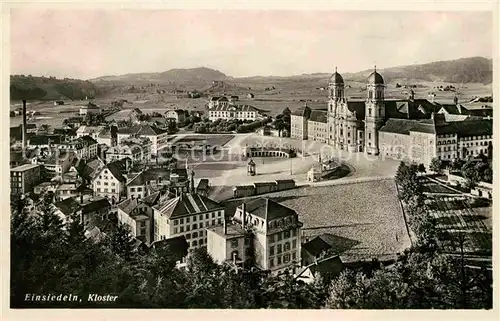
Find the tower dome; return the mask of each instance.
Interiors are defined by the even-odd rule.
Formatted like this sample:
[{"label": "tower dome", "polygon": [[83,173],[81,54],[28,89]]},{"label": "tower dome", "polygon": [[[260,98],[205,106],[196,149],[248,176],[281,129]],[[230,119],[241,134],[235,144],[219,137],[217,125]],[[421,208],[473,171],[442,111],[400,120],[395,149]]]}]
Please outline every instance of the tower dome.
[{"label": "tower dome", "polygon": [[376,66],[374,70],[368,77],[367,80],[367,84],[379,85],[383,85],[384,83],[383,77],[376,71]]},{"label": "tower dome", "polygon": [[330,83],[337,84],[344,84],[344,81],[342,76],[337,72],[337,68],[335,68],[335,71],[330,78]]}]

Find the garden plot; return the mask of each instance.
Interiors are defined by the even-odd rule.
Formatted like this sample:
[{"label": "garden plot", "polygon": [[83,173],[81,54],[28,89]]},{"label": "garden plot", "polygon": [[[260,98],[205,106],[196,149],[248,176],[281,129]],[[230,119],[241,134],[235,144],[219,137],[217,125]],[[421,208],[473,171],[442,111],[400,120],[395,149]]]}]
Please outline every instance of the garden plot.
[{"label": "garden plot", "polygon": [[[465,251],[471,253],[491,253],[492,245],[492,237],[491,230],[488,224],[491,220],[491,207],[486,207],[477,208],[470,207],[468,196],[446,197],[441,197],[438,196],[426,198],[426,203],[432,216],[437,219],[438,227],[444,234],[445,238],[455,236],[459,233],[464,233],[465,237]],[[458,251],[457,247],[452,245],[448,242],[444,242],[440,245],[447,251],[453,252]]]}]

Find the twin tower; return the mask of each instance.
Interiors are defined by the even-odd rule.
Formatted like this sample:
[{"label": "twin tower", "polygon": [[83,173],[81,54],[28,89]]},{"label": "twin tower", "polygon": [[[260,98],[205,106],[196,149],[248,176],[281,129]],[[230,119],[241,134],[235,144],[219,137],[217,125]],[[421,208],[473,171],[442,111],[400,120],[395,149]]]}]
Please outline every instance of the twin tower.
[{"label": "twin tower", "polygon": [[366,83],[367,94],[365,101],[347,101],[344,95],[345,91],[345,87],[343,78],[335,68],[335,72],[330,78],[328,87],[329,91],[328,111],[327,116],[328,138],[329,144],[334,146],[339,149],[346,150],[352,152],[364,152],[373,155],[379,154],[378,131],[385,121],[384,88],[384,81],[381,75],[375,69],[368,77]]}]

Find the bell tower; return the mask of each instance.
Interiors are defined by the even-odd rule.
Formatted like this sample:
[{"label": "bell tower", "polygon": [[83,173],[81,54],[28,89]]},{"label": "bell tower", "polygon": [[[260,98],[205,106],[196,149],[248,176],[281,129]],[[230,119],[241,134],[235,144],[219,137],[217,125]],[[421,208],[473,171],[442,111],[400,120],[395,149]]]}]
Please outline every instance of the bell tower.
[{"label": "bell tower", "polygon": [[385,87],[383,78],[376,70],[376,65],[367,80],[367,97],[365,103],[365,133],[364,137],[365,145],[365,152],[372,155],[378,155],[379,151],[378,131],[382,126],[385,119],[384,88]]},{"label": "bell tower", "polygon": [[328,137],[328,141],[330,145],[334,145],[338,139],[336,135],[338,123],[338,119],[341,104],[344,102],[344,81],[341,75],[337,71],[337,67],[335,67],[335,71],[332,75],[329,80],[328,89],[329,94],[328,105],[328,117],[327,121]]}]

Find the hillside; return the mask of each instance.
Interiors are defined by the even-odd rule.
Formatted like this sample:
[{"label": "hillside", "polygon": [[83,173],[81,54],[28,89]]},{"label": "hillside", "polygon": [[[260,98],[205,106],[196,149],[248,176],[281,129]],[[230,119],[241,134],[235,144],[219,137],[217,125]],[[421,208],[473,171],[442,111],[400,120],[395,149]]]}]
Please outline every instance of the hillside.
[{"label": "hillside", "polygon": [[84,97],[92,98],[100,94],[96,86],[89,81],[86,81],[74,79],[57,79],[53,77],[37,77],[21,75],[12,75],[10,78],[10,100],[17,100],[25,99],[32,100],[56,100],[60,99],[67,100],[80,100],[86,98]]},{"label": "hillside", "polygon": [[199,68],[181,69],[172,69],[167,71],[156,73],[148,73],[128,74],[116,76],[107,76],[91,79],[92,82],[97,83],[102,82],[127,83],[141,84],[146,82],[151,83],[169,84],[170,83],[192,83],[201,84],[210,83],[214,80],[223,80],[227,78],[225,74],[217,70],[204,67],[197,67]]}]

